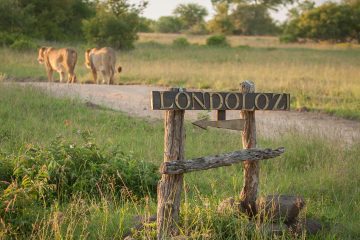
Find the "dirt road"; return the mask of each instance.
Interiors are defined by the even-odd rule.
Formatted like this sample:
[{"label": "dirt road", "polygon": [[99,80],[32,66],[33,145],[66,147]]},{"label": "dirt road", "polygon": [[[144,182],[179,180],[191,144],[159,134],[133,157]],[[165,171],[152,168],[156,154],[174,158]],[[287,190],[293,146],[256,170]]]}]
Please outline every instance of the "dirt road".
[{"label": "dirt road", "polygon": [[[160,87],[153,87],[141,85],[106,85],[76,84],[72,85],[53,83],[27,82],[29,83],[18,83],[24,85],[31,85],[42,89],[58,97],[69,97],[76,98],[96,104],[106,106],[112,109],[121,111],[133,116],[159,119],[163,117],[163,111],[154,111],[150,109],[150,95],[151,91],[165,89]],[[338,139],[341,144],[350,144],[360,140],[360,122],[347,120],[320,113],[304,112],[262,111],[256,111],[257,130],[257,134],[263,137],[272,138],[277,137],[289,131],[296,133],[314,134],[322,137],[326,139]],[[196,120],[200,111],[186,111],[186,120]],[[239,118],[239,111],[227,111],[227,119],[234,119]],[[215,111],[208,113],[211,115],[211,119],[215,119]]]}]

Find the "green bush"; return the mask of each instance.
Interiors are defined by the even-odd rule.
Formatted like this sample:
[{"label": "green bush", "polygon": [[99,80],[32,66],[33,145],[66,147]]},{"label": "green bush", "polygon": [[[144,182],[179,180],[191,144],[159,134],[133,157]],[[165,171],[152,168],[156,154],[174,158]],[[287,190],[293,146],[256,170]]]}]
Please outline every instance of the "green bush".
[{"label": "green bush", "polygon": [[279,37],[279,41],[282,43],[290,43],[297,42],[297,37],[291,34],[284,34]]},{"label": "green bush", "polygon": [[83,20],[83,31],[86,39],[89,44],[94,44],[99,47],[108,46],[112,47],[116,49],[131,49],[135,46],[133,44],[137,37],[137,29],[139,18],[137,14],[133,13],[129,13],[118,16],[110,12],[102,11],[98,11],[96,16],[88,20]]},{"label": "green bush", "polygon": [[225,36],[220,34],[221,35],[215,35],[208,37],[206,41],[206,45],[211,46],[215,46],[224,47],[229,46],[229,42],[228,44],[226,37]]},{"label": "green bush", "polygon": [[173,40],[173,46],[177,47],[182,48],[189,46],[190,44],[187,39],[183,37],[180,37]]},{"label": "green bush", "polygon": [[11,49],[21,51],[36,50],[38,48],[37,44],[35,44],[32,40],[24,39],[18,39],[20,40],[15,40],[10,46]]},{"label": "green bush", "polygon": [[14,43],[16,39],[14,35],[12,34],[11,34],[4,32],[0,32],[0,47],[9,46]]},{"label": "green bush", "polygon": [[102,194],[107,192],[119,197],[124,198],[148,195],[155,195],[158,178],[157,167],[152,164],[134,159],[132,155],[123,153],[116,148],[105,151],[98,148],[89,134],[85,131],[82,135],[83,141],[79,143],[70,143],[59,137],[47,147],[34,146],[30,144],[26,145],[24,151],[18,156],[11,156],[0,155],[0,180],[2,185],[0,195],[0,215],[3,220],[23,233],[31,231],[32,223],[36,220],[38,212],[34,209],[44,210],[55,201],[66,202],[74,195],[87,195],[91,198],[100,198]]},{"label": "green bush", "polygon": [[179,33],[182,29],[183,26],[181,21],[179,18],[172,16],[161,16],[156,23],[155,28],[157,32],[164,33]]}]

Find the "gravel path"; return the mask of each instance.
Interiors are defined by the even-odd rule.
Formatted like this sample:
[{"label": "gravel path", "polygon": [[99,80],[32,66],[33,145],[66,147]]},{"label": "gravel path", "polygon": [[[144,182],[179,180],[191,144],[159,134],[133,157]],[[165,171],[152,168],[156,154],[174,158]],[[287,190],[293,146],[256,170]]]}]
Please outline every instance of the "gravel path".
[{"label": "gravel path", "polygon": [[[106,106],[112,109],[119,110],[133,116],[155,119],[163,118],[163,111],[154,111],[150,109],[150,93],[154,90],[161,90],[166,88],[140,85],[111,85],[75,84],[71,85],[55,83],[31,82],[18,84],[25,85],[31,85],[47,91],[58,97],[73,97],[96,104]],[[339,143],[350,144],[360,140],[360,122],[343,119],[320,113],[306,112],[265,111],[256,111],[257,130],[257,134],[263,137],[272,138],[280,136],[289,131],[296,133],[315,134],[326,139],[338,139]],[[200,111],[186,111],[186,120],[196,120]],[[234,119],[239,118],[239,111],[227,111],[227,119]],[[215,119],[215,111],[211,111],[211,119]]]}]

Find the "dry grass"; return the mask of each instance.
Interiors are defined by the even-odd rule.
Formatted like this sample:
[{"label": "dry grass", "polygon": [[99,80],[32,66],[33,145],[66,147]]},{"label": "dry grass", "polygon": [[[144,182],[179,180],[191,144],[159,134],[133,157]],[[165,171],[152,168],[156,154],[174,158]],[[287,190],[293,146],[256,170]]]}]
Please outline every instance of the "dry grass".
[{"label": "dry grass", "polygon": [[[316,43],[312,41],[308,41],[307,43],[280,43],[279,38],[275,36],[228,36],[227,38],[229,42],[232,47],[240,46],[263,47],[269,47],[292,48],[302,48],[325,49],[347,49],[360,48],[360,44],[348,43],[344,43],[334,44],[329,42],[323,41],[319,43]],[[197,35],[175,34],[153,33],[140,33],[138,42],[147,42],[151,41],[158,42],[164,44],[171,44],[174,39],[181,37],[187,38],[190,43],[195,44],[203,45],[206,43],[206,39],[211,35]]]}]

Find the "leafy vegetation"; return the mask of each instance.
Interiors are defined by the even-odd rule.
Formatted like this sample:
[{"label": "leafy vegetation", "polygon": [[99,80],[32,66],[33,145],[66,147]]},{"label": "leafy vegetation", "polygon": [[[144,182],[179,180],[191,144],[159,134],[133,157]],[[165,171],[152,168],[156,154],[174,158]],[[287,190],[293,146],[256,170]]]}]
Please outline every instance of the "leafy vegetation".
[{"label": "leafy vegetation", "polygon": [[[22,88],[2,84],[0,88],[0,117],[2,121],[0,128],[0,139],[1,159],[0,163],[1,189],[1,204],[7,204],[0,207],[2,223],[0,230],[0,238],[19,238],[52,239],[57,238],[80,239],[105,239],[122,238],[134,225],[131,219],[135,215],[149,216],[156,212],[156,199],[149,196],[142,197],[118,189],[124,185],[116,187],[118,182],[104,178],[92,179],[92,174],[113,174],[113,168],[119,170],[123,179],[130,179],[127,183],[127,189],[131,190],[131,186],[138,186],[141,194],[146,185],[144,176],[153,176],[149,162],[160,164],[163,152],[163,122],[147,122],[102,108],[90,108],[80,102],[64,99],[55,99],[37,90],[27,87]],[[360,148],[357,142],[345,149],[338,143],[296,133],[269,140],[259,139],[259,146],[266,147],[284,146],[286,150],[285,156],[261,163],[261,195],[280,193],[298,194],[304,196],[307,203],[304,215],[314,218],[319,218],[328,228],[315,237],[301,236],[308,239],[356,239],[360,234],[359,229],[360,224],[357,213],[360,209],[359,200],[359,181],[357,177],[360,173],[357,162]],[[180,227],[183,235],[192,238],[225,239],[269,239],[266,233],[249,222],[248,218],[236,218],[231,214],[219,215],[216,211],[218,203],[226,197],[235,196],[240,192],[242,184],[242,169],[240,165],[188,174],[185,177],[185,189],[182,202]],[[187,123],[186,156],[190,158],[237,150],[241,144],[240,134],[216,130],[202,131]],[[154,224],[147,224],[144,230],[134,233],[138,240],[155,235]],[[57,197],[56,186],[63,186],[63,193],[72,192],[70,196],[62,200]],[[52,181],[52,176],[57,176],[67,181]],[[144,166],[133,159],[147,159]],[[86,182],[97,182],[96,190]],[[8,203],[16,196],[14,205]],[[60,185],[76,178],[67,185]],[[60,133],[64,138],[55,138]],[[12,170],[20,169],[16,175]],[[287,239],[286,235],[279,238]],[[69,167],[75,172],[68,171]]]},{"label": "leafy vegetation", "polygon": [[180,48],[183,48],[189,46],[190,44],[187,39],[183,37],[180,37],[173,40],[173,46]]},{"label": "leafy vegetation", "polygon": [[287,24],[286,24],[284,33],[289,36],[293,36],[291,40],[298,40],[299,38],[310,39],[317,41],[326,40],[337,42],[343,42],[355,40],[360,42],[360,28],[358,23],[360,19],[360,2],[350,4],[344,3],[326,3],[317,7],[316,7],[310,2],[306,2],[291,11],[291,17]]},{"label": "leafy vegetation", "polygon": [[206,45],[211,46],[217,46],[224,47],[229,46],[228,42],[227,41],[226,36],[222,35],[215,35],[208,37],[206,41]]}]

